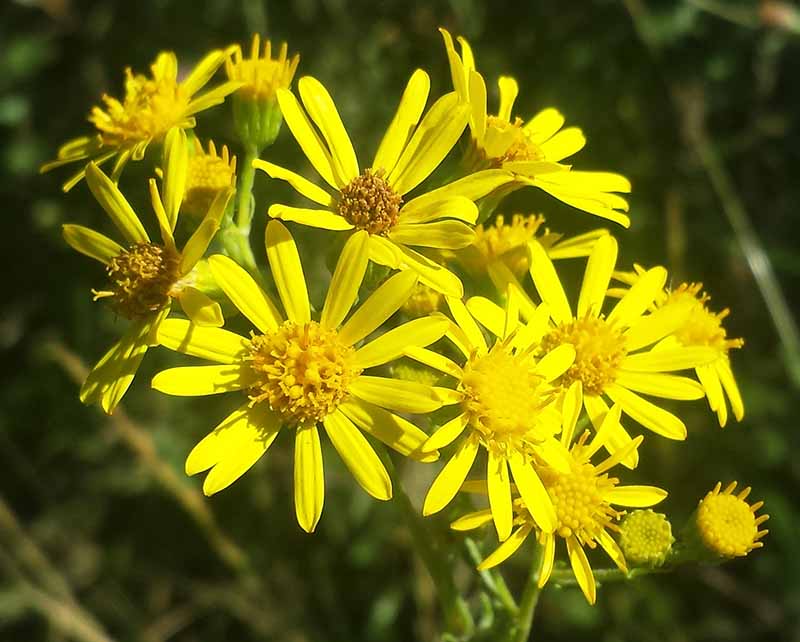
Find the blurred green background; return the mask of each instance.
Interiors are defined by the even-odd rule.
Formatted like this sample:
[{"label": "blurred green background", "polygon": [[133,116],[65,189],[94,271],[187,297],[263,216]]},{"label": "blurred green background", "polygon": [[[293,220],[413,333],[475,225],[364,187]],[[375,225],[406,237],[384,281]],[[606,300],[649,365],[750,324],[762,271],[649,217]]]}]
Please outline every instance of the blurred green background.
[{"label": "blurred green background", "polygon": [[[480,2],[297,0],[290,2],[5,0],[0,11],[0,190],[3,213],[0,259],[4,281],[0,339],[3,360],[0,421],[0,639],[12,641],[182,640],[399,641],[435,639],[441,622],[431,583],[413,551],[396,507],[367,499],[334,458],[326,458],[326,509],[316,535],[307,536],[295,524],[291,499],[291,452],[285,440],[237,484],[210,500],[201,497],[201,481],[183,476],[186,452],[236,400],[168,399],[150,391],[146,381],[171,358],[153,350],[119,413],[110,419],[78,402],[76,378],[119,333],[112,314],[91,301],[90,289],[103,281],[98,266],[69,250],[60,237],[61,223],[104,224],[101,212],[83,184],[63,196],[59,187],[67,172],[38,176],[37,169],[67,139],[90,131],[85,116],[104,90],[119,96],[124,67],[145,71],[159,49],[173,49],[187,67],[207,50],[263,34],[302,54],[299,74],[314,74],[329,88],[362,155],[372,151],[413,68],[422,66],[432,74],[434,94],[451,89],[438,25],[469,38],[490,87],[500,72],[516,75],[522,89],[516,108],[523,115],[554,104],[585,131],[590,145],[575,159],[580,168],[622,171],[634,181],[630,231],[618,230],[624,262],[665,263],[676,280],[703,280],[716,310],[730,306],[729,333],[748,342],[732,359],[748,409],[745,421],[720,430],[702,403],[683,404],[690,437],[683,445],[648,439],[638,476],[671,490],[662,508],[679,528],[701,496],[719,479],[750,483],[772,516],[765,548],[725,566],[696,568],[603,588],[593,609],[575,589],[545,590],[534,627],[535,639],[625,641],[800,640],[800,557],[795,550],[800,529],[797,407],[797,349],[792,304],[800,289],[797,212],[800,205],[800,21],[795,3],[690,1]],[[595,219],[528,192],[518,206],[544,213],[559,232],[596,228]],[[747,257],[774,273],[783,290],[769,309],[748,265]],[[227,110],[222,108],[200,118],[201,135],[233,143]],[[142,162],[126,170],[127,193],[150,215],[143,190],[150,165]],[[436,468],[413,464],[404,469],[411,495],[417,501]],[[269,156],[292,167],[301,164],[294,143],[285,131]],[[524,577],[525,553],[504,568],[515,593]],[[257,212],[275,199],[259,176]],[[475,575],[464,562],[457,579],[470,592]],[[446,533],[446,516],[434,522]]]}]

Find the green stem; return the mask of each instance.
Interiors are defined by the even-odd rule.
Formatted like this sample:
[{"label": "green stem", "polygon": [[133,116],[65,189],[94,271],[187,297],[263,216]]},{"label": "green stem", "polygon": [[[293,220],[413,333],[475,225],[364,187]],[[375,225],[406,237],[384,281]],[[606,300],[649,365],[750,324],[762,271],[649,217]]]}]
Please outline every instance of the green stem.
[{"label": "green stem", "polygon": [[254,180],[255,170],[252,165],[253,161],[259,157],[259,150],[253,145],[246,145],[244,159],[240,168],[238,192],[238,200],[236,216],[236,224],[243,236],[249,236],[254,209],[254,202],[252,191]]},{"label": "green stem", "polygon": [[[513,617],[517,616],[519,608],[503,577],[497,569],[489,569],[478,572],[484,586],[502,605],[505,610]],[[482,560],[483,556],[476,542],[470,538],[465,538],[464,543],[466,549],[470,560],[476,567]]]},{"label": "green stem", "polygon": [[[638,577],[669,572],[673,568],[664,566],[660,567],[648,568],[644,567],[632,569],[626,573],[616,568],[610,569],[597,569],[593,570],[593,575],[598,583],[618,582],[631,580]],[[559,586],[576,586],[577,582],[571,569],[558,569],[553,571],[550,578],[550,582]]]},{"label": "green stem", "polygon": [[537,542],[531,563],[530,570],[519,606],[518,625],[514,639],[513,637],[514,642],[527,642],[529,639],[536,609],[541,591],[538,585],[541,561],[543,552],[543,546]]}]

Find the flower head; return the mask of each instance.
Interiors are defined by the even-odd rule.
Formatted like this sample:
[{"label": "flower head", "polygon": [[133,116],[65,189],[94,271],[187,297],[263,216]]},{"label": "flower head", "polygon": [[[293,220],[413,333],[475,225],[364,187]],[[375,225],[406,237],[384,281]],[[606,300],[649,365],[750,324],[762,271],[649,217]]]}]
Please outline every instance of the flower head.
[{"label": "flower head", "polygon": [[372,261],[397,269],[410,269],[417,273],[422,283],[448,295],[461,296],[464,288],[456,276],[408,246],[456,249],[469,245],[475,237],[471,227],[479,215],[473,201],[487,194],[507,180],[507,173],[500,170],[480,172],[413,198],[407,196],[436,169],[458,140],[467,122],[469,110],[454,92],[443,96],[425,111],[430,85],[429,76],[418,69],[410,79],[394,117],[370,165],[362,168],[333,101],[324,86],[313,77],[302,77],[298,83],[299,101],[290,91],[278,90],[277,97],[286,123],[311,164],[332,190],[324,189],[293,172],[268,162],[257,160],[253,164],[273,178],[287,181],[299,194],[323,207],[314,209],[275,204],[268,209],[271,217],[335,231],[367,231],[369,239],[366,251]]},{"label": "flower head", "polygon": [[230,187],[222,192],[210,203],[202,222],[179,252],[173,235],[184,191],[187,160],[186,137],[181,129],[172,129],[165,139],[164,199],[159,193],[155,178],[149,181],[151,201],[161,232],[161,243],[152,242],[140,219],[113,181],[90,161],[85,171],[90,191],[126,240],[124,246],[98,232],[80,225],[66,224],[63,230],[65,241],[76,250],[103,263],[108,277],[107,289],[94,292],[96,299],[107,299],[115,311],[131,322],[128,331],[104,356],[91,371],[81,389],[80,398],[86,404],[98,402],[109,415],[126,392],[159,324],[169,312],[172,300],[177,299],[187,315],[200,325],[222,325],[220,306],[195,287],[194,267],[205,251],[219,227],[220,221],[233,191]]},{"label": "flower head", "polygon": [[[514,501],[514,530],[509,537],[479,565],[479,569],[487,569],[499,564],[516,552],[530,534],[534,532],[544,550],[539,571],[539,587],[547,583],[554,565],[557,539],[565,540],[569,560],[577,581],[588,601],[593,604],[596,598],[596,587],[593,574],[584,548],[594,549],[599,545],[622,571],[628,572],[624,555],[609,531],[618,531],[617,522],[624,513],[613,506],[634,507],[647,507],[657,504],[668,495],[664,490],[650,486],[620,486],[617,478],[611,476],[607,473],[642,442],[640,436],[625,448],[597,464],[590,463],[592,458],[602,446],[619,414],[619,407],[613,406],[601,428],[590,442],[588,431],[573,441],[577,415],[564,416],[560,444],[569,449],[566,467],[556,468],[541,462],[533,461],[533,467],[544,485],[555,509],[555,529],[549,532],[541,528],[530,512],[526,497],[522,495]],[[480,511],[461,517],[450,526],[457,530],[466,530],[478,527],[491,519],[490,511]]]},{"label": "flower head", "polygon": [[466,158],[470,169],[499,168],[509,171],[512,175],[505,187],[511,189],[528,185],[537,187],[565,203],[600,217],[614,221],[626,227],[630,225],[627,200],[613,192],[628,193],[632,187],[625,177],[615,173],[575,171],[560,162],[582,149],[586,142],[582,131],[575,127],[562,128],[566,119],[558,110],[548,107],[526,121],[512,115],[515,101],[519,91],[517,81],[510,77],[502,76],[498,79],[500,103],[497,115],[488,115],[486,85],[482,76],[476,69],[474,56],[468,42],[462,37],[458,37],[462,54],[457,53],[450,33],[440,28],[446,48],[454,88],[462,101],[471,106],[470,127],[472,138],[471,154]]},{"label": "flower head", "polygon": [[672,534],[671,524],[664,515],[648,509],[633,511],[626,515],[619,527],[618,541],[627,561],[635,565],[650,566],[659,566],[663,564],[672,547],[675,540]]},{"label": "flower head", "polygon": [[223,145],[219,154],[213,141],[208,141],[207,152],[202,146],[199,140],[194,138],[194,154],[189,155],[186,182],[186,191],[181,210],[193,216],[199,216],[206,212],[210,204],[220,192],[235,184],[236,168],[236,156],[230,156],[227,146]]},{"label": "flower head", "polygon": [[[171,128],[194,128],[196,114],[220,103],[239,86],[239,82],[226,82],[200,95],[196,95],[211,79],[228,55],[225,51],[215,50],[202,59],[183,81],[178,81],[178,61],[173,52],[161,52],[151,66],[151,75],[135,74],[130,68],[126,68],[125,94],[122,100],[103,94],[103,106],[94,106],[88,118],[97,130],[96,135],[76,139],[65,144],[59,150],[57,159],[42,166],[42,172],[78,161],[92,161],[97,165],[116,157],[112,175],[116,180],[129,160],[141,160],[151,142],[161,142]],[[64,191],[69,190],[85,176],[84,168],[64,184]]]},{"label": "flower head", "polygon": [[723,489],[719,482],[699,503],[695,516],[695,527],[703,544],[708,551],[719,557],[728,558],[745,556],[752,550],[763,546],[761,540],[769,531],[759,530],[760,526],[769,519],[768,515],[755,516],[757,512],[763,505],[762,501],[749,505],[746,500],[752,488],[747,487],[738,493],[734,494],[738,482],[732,482]]},{"label": "flower head", "polygon": [[394,361],[409,346],[424,346],[439,339],[447,329],[447,319],[430,317],[409,321],[362,345],[362,341],[399,309],[417,283],[415,274],[403,271],[389,278],[348,317],[367,268],[367,232],[355,233],[346,243],[333,274],[319,320],[312,319],[306,283],[295,242],[287,229],[277,221],[269,222],[266,232],[266,255],[285,311],[285,316],[247,272],[228,257],[216,254],[208,260],[217,284],[255,328],[248,338],[223,329],[199,328],[187,321],[168,319],[159,326],[158,341],[166,347],[209,360],[218,365],[179,367],[163,371],[153,379],[153,387],[168,394],[193,396],[238,391],[245,395],[244,403],[191,451],[185,469],[191,475],[211,469],[202,486],[208,496],[230,486],[262,456],[281,430],[293,432],[295,443],[295,508],[298,522],[305,531],[313,532],[321,515],[324,497],[323,467],[318,424],[322,425],[335,448],[359,484],[372,496],[385,501],[393,495],[389,475],[363,433],[367,433],[400,453],[424,461],[434,461],[439,453],[423,445],[428,435],[395,413],[428,413],[442,405],[435,389],[420,383],[364,374],[366,369]]},{"label": "flower head", "polygon": [[288,58],[288,46],[285,42],[281,44],[277,57],[273,58],[271,41],[267,39],[261,48],[261,37],[254,33],[249,58],[243,56],[242,48],[238,44],[233,46],[232,55],[225,62],[225,69],[229,80],[242,83],[236,94],[248,100],[275,101],[277,89],[289,89],[300,59],[299,53]]}]

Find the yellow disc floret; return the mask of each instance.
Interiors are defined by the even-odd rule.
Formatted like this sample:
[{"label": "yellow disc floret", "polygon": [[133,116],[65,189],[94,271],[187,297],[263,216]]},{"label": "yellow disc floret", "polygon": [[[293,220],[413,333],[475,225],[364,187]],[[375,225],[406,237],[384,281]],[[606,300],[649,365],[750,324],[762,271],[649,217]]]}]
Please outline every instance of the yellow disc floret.
[{"label": "yellow disc floret", "polygon": [[408,315],[416,317],[428,315],[440,308],[443,300],[443,295],[432,288],[422,283],[417,283],[414,289],[402,308]]},{"label": "yellow disc floret", "polygon": [[633,564],[642,565],[660,566],[665,560],[670,551],[675,540],[672,534],[671,524],[664,515],[647,509],[645,510],[636,510],[627,515],[619,527],[619,544],[627,560]]},{"label": "yellow disc floret", "polygon": [[236,169],[236,156],[230,156],[227,146],[223,146],[219,155],[213,141],[209,141],[207,153],[198,140],[194,138],[195,144],[195,153],[189,160],[186,181],[186,191],[181,207],[183,211],[195,216],[204,216],[208,211],[214,199],[220,191],[230,186],[234,181]]},{"label": "yellow disc floret", "polygon": [[473,244],[486,263],[498,259],[502,259],[513,273],[520,277],[528,268],[529,262],[528,253],[526,248],[527,244],[535,235],[545,220],[543,216],[514,214],[509,222],[502,214],[496,217],[493,225],[478,225],[475,229],[476,238]]},{"label": "yellow disc floret", "polygon": [[729,308],[717,313],[711,312],[706,304],[710,298],[702,289],[702,284],[698,283],[688,284],[684,283],[670,293],[664,305],[691,303],[690,313],[683,325],[675,332],[675,336],[684,346],[703,346],[715,348],[725,355],[731,348],[741,348],[744,343],[743,338],[728,339],[726,331],[721,322],[729,315]]},{"label": "yellow disc floret", "polygon": [[532,438],[531,432],[536,426],[537,414],[550,399],[550,390],[542,377],[534,373],[535,363],[529,352],[514,354],[504,343],[497,343],[486,355],[473,357],[466,365],[460,386],[465,396],[463,403],[465,411],[469,414],[471,424],[479,430],[487,448],[498,448],[501,452],[514,447],[523,437]]},{"label": "yellow disc floret", "polygon": [[[488,116],[486,124],[486,135],[487,143],[493,139],[506,142],[505,148],[489,159],[495,166],[500,167],[504,162],[515,161],[544,161],[546,157],[543,151],[532,139],[523,126],[523,121],[518,117],[512,122],[493,116]],[[487,151],[491,152],[493,145],[489,144]]]},{"label": "yellow disc floret", "polygon": [[696,513],[696,526],[705,547],[720,557],[731,557],[744,556],[755,548],[763,546],[759,539],[768,534],[766,530],[759,530],[759,526],[768,519],[767,515],[756,517],[755,513],[764,504],[760,501],[750,506],[745,500],[751,490],[748,486],[737,495],[733,494],[737,484],[733,482],[720,492],[721,487],[720,483],[701,500]]},{"label": "yellow disc floret", "polygon": [[106,268],[110,283],[110,290],[96,293],[97,297],[110,297],[116,310],[126,318],[133,319],[148,315],[162,307],[169,299],[171,290],[179,277],[179,255],[173,250],[150,243],[140,243],[132,246],[111,259]]},{"label": "yellow disc floret", "polygon": [[250,59],[243,57],[242,49],[237,44],[233,50],[232,55],[226,62],[226,72],[230,81],[241,81],[245,84],[237,90],[238,95],[246,99],[266,101],[274,100],[277,89],[287,89],[291,83],[299,63],[299,53],[288,59],[288,43],[282,43],[277,58],[272,57],[272,45],[270,40],[265,41],[262,53],[260,36],[255,34],[251,46]]},{"label": "yellow disc floret", "polygon": [[335,330],[325,329],[313,320],[303,325],[287,320],[275,331],[267,334],[252,336],[250,343],[249,363],[256,376],[256,383],[250,387],[251,404],[265,402],[289,424],[301,424],[320,421],[332,412],[347,397],[349,385],[361,372],[354,364],[354,349],[341,343]]},{"label": "yellow disc floret", "polygon": [[587,316],[558,326],[545,336],[542,342],[542,350],[546,352],[562,344],[570,344],[575,348],[576,356],[574,363],[562,377],[562,384],[567,387],[576,380],[582,381],[584,391],[590,394],[600,394],[605,386],[615,381],[618,369],[626,354],[624,337],[619,329],[601,317]]},{"label": "yellow disc floret", "polygon": [[375,171],[369,168],[341,189],[338,205],[338,213],[349,223],[359,229],[365,230],[370,234],[384,234],[396,224],[403,201],[402,197],[394,191],[384,177],[385,172],[382,168]]}]

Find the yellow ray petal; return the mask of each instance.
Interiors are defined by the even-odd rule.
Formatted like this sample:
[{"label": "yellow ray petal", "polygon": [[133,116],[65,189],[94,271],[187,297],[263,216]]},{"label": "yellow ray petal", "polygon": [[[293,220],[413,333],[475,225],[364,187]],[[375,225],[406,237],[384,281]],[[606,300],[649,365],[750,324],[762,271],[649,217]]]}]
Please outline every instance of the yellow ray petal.
[{"label": "yellow ray petal", "polygon": [[476,205],[470,200],[463,196],[455,196],[439,201],[431,202],[413,207],[402,207],[399,213],[398,222],[403,225],[425,223],[443,218],[455,218],[475,225],[479,213]]},{"label": "yellow ray petal", "polygon": [[66,224],[62,226],[63,239],[75,250],[89,257],[106,264],[112,259],[124,251],[124,248],[114,241],[106,236],[87,227],[73,224]]},{"label": "yellow ray petal", "polygon": [[456,197],[464,197],[473,202],[491,193],[496,189],[513,181],[513,175],[509,172],[498,169],[493,170],[485,170],[474,173],[414,198],[402,208],[406,215],[426,209],[436,203]]},{"label": "yellow ray petal", "polygon": [[606,530],[601,530],[596,538],[597,541],[606,552],[612,560],[622,572],[627,573],[628,571],[624,554],[619,546]]},{"label": "yellow ray petal", "polygon": [[469,417],[467,413],[462,413],[439,427],[427,440],[424,445],[425,451],[433,451],[443,448],[451,443],[461,435],[469,421]]},{"label": "yellow ray petal", "polygon": [[389,231],[388,237],[395,242],[403,244],[444,249],[460,249],[472,244],[475,238],[475,233],[471,227],[459,221],[453,220],[444,220],[417,224],[407,223],[398,224]]},{"label": "yellow ray petal", "polygon": [[446,299],[449,308],[457,325],[464,333],[468,341],[468,346],[471,350],[478,349],[485,352],[489,349],[483,334],[465,305],[460,298],[448,297]]},{"label": "yellow ray petal", "polygon": [[159,344],[173,350],[219,363],[229,364],[241,359],[250,342],[244,337],[223,329],[197,326],[186,320],[180,319],[167,319],[158,326],[157,339]]},{"label": "yellow ray petal", "polygon": [[659,349],[653,349],[646,352],[626,356],[622,362],[620,369],[626,371],[647,373],[652,372],[663,372],[690,369],[711,363],[718,358],[718,352],[711,348],[703,346],[699,347],[674,347]]},{"label": "yellow ray petal", "polygon": [[524,125],[524,129],[535,143],[540,145],[553,136],[563,125],[565,121],[564,117],[559,111],[554,108],[546,108],[537,113]]},{"label": "yellow ray petal", "polygon": [[[370,255],[372,260],[398,269],[414,271],[422,283],[447,296],[454,296],[459,297],[463,296],[463,286],[459,278],[445,267],[434,262],[413,249],[373,235],[370,239]],[[385,245],[391,245],[391,250],[379,249],[379,254],[374,253],[376,246]],[[380,260],[386,257],[393,252],[393,263],[384,263]]]},{"label": "yellow ray petal", "polygon": [[655,343],[664,337],[673,333],[684,324],[691,311],[693,303],[675,304],[659,308],[651,313],[643,316],[633,323],[624,334],[628,351],[632,352],[641,348]]},{"label": "yellow ray petal", "polygon": [[478,511],[472,512],[462,516],[457,519],[450,524],[450,528],[457,531],[467,531],[479,528],[492,521],[493,518],[491,508]]},{"label": "yellow ray petal", "polygon": [[652,486],[631,485],[627,486],[616,486],[603,492],[603,499],[609,503],[626,507],[639,508],[647,508],[655,505],[664,500],[667,496],[667,492],[659,488]]},{"label": "yellow ray petal", "polygon": [[647,271],[631,288],[628,292],[616,305],[608,317],[609,322],[613,322],[625,327],[632,325],[651,305],[656,298],[663,290],[667,277],[667,271],[661,267],[656,267]]},{"label": "yellow ray petal", "polygon": [[321,325],[328,328],[337,328],[348,313],[357,297],[367,266],[369,257],[368,242],[369,238],[367,232],[362,230],[350,236],[341,252],[329,285],[320,320]]},{"label": "yellow ray petal", "polygon": [[343,413],[336,411],[323,419],[324,427],[332,443],[355,479],[364,490],[373,497],[380,500],[389,500],[392,496],[392,486],[390,478],[384,466],[372,447],[363,435]]},{"label": "yellow ray petal", "polygon": [[365,300],[339,330],[339,340],[346,345],[353,345],[374,331],[395,313],[407,300],[416,285],[417,277],[412,271],[396,273],[386,281]]},{"label": "yellow ray petal", "polygon": [[500,99],[500,104],[498,114],[498,118],[510,122],[514,103],[519,91],[518,85],[514,77],[502,76],[498,80],[498,84]]},{"label": "yellow ray petal", "polygon": [[310,307],[305,280],[297,247],[288,229],[276,220],[271,220],[266,226],[265,241],[267,256],[276,286],[288,318],[299,324],[307,323],[310,319]]},{"label": "yellow ray petal", "polygon": [[438,451],[427,449],[424,445],[428,435],[410,422],[384,409],[360,400],[351,399],[342,403],[338,408],[361,429],[401,454],[422,462],[436,461],[439,456]]},{"label": "yellow ray petal", "polygon": [[473,317],[492,333],[495,337],[502,337],[504,328],[504,323],[505,313],[503,309],[488,298],[480,296],[473,296],[468,299],[466,303],[466,308]]},{"label": "yellow ray petal", "polygon": [[353,229],[353,226],[349,223],[340,215],[328,210],[322,209],[300,208],[287,206],[280,204],[272,204],[268,211],[268,215],[273,218],[285,221],[294,222],[316,228],[337,231],[344,231]]},{"label": "yellow ray petal", "polygon": [[447,317],[440,316],[438,317],[428,317],[412,320],[389,331],[357,350],[355,354],[355,362],[358,367],[363,369],[389,362],[403,355],[405,350],[409,346],[415,346],[424,347],[436,341],[445,335],[449,325]]},{"label": "yellow ray petal", "polygon": [[223,216],[228,204],[234,193],[233,187],[219,192],[213,201],[204,219],[186,243],[182,252],[180,269],[182,274],[187,274],[204,255],[219,228]]},{"label": "yellow ray petal", "polygon": [[470,120],[470,127],[473,137],[480,147],[482,147],[486,129],[487,117],[487,92],[485,82],[481,74],[474,70],[470,70],[468,76],[469,101],[471,109]]},{"label": "yellow ray petal", "polygon": [[86,167],[86,182],[95,198],[122,234],[129,244],[146,243],[150,240],[141,222],[124,196],[117,187],[95,164],[90,162]]},{"label": "yellow ray petal", "polygon": [[298,89],[306,111],[318,128],[326,142],[331,153],[334,172],[342,185],[346,185],[359,175],[359,166],[354,149],[331,96],[320,82],[311,76],[305,76],[298,81]]},{"label": "yellow ray petal", "polygon": [[613,270],[616,264],[618,249],[617,240],[609,235],[598,239],[588,260],[579,297],[577,309],[577,317],[582,318],[590,313],[597,317],[600,313]]},{"label": "yellow ray petal", "polygon": [[326,207],[332,207],[334,204],[334,198],[327,192],[310,181],[299,175],[287,169],[260,159],[253,160],[253,168],[262,170],[272,178],[285,181],[291,185],[295,190],[307,198],[317,203]]},{"label": "yellow ray petal", "polygon": [[456,52],[451,35],[448,31],[440,27],[439,29],[444,41],[448,58],[453,86],[456,91],[463,102],[467,103],[470,99],[466,78],[467,74],[461,59]]},{"label": "yellow ray petal", "polygon": [[[611,411],[600,395],[583,394],[583,403],[590,420],[597,433],[589,448],[590,453],[603,445],[608,452],[613,454],[625,449],[630,445],[633,440],[620,422],[621,406],[615,405]],[[634,449],[622,460],[623,465],[631,469],[637,468],[639,459],[638,450]]]},{"label": "yellow ray petal", "polygon": [[744,404],[739,389],[732,372],[728,358],[722,360],[718,360],[715,364],[715,369],[724,388],[730,402],[732,410],[738,422],[744,418]]},{"label": "yellow ray petal", "polygon": [[543,377],[549,382],[554,380],[560,376],[570,368],[574,362],[575,358],[575,350],[573,346],[569,344],[562,344],[552,350],[548,353],[539,361],[535,367],[534,372]]},{"label": "yellow ray petal", "polygon": [[215,301],[202,292],[190,286],[184,286],[179,293],[178,298],[182,309],[187,316],[196,325],[210,327],[222,327],[224,324],[224,319],[220,305]]},{"label": "yellow ray petal", "polygon": [[504,541],[511,535],[513,516],[510,481],[508,463],[504,456],[499,455],[493,450],[489,450],[488,457],[487,478],[491,510],[499,541]]},{"label": "yellow ray petal", "polygon": [[544,248],[537,241],[533,241],[528,244],[531,256],[530,272],[537,290],[543,302],[547,303],[551,316],[556,323],[560,324],[569,322],[572,318],[572,313],[567,298],[555,269]]},{"label": "yellow ray petal", "polygon": [[544,587],[549,579],[554,565],[555,557],[555,536],[552,534],[544,534],[541,544],[543,548],[538,580],[538,586],[540,589]]},{"label": "yellow ray petal", "polygon": [[227,57],[226,51],[220,50],[214,50],[203,58],[192,70],[186,78],[180,83],[182,91],[189,96],[193,95],[208,83],[219,68],[225,61]]},{"label": "yellow ray petal", "polygon": [[314,531],[321,515],[324,501],[324,474],[321,448],[317,425],[311,424],[296,428],[294,456],[294,492],[295,510],[298,523],[306,532],[310,533]]},{"label": "yellow ray petal", "polygon": [[706,395],[711,409],[716,412],[720,407],[725,405],[725,401],[722,387],[713,365],[696,367],[695,371]]},{"label": "yellow ray petal", "polygon": [[408,346],[404,351],[404,355],[434,369],[458,379],[463,375],[463,370],[453,361],[433,351],[427,349],[414,346]]},{"label": "yellow ray petal", "polygon": [[255,374],[251,368],[237,364],[178,367],[164,370],[155,375],[151,384],[154,389],[166,394],[177,396],[201,396],[221,393],[243,389],[251,385],[255,379]]},{"label": "yellow ray petal", "polygon": [[434,480],[425,498],[422,511],[424,516],[428,516],[440,511],[452,501],[468,474],[476,457],[479,447],[479,442],[476,437],[470,436],[463,440],[454,454]]},{"label": "yellow ray petal", "polygon": [[658,373],[641,373],[622,370],[617,375],[616,382],[621,386],[638,392],[663,398],[681,400],[695,400],[703,398],[705,392],[702,385],[693,380],[685,377]]},{"label": "yellow ray petal", "polygon": [[432,387],[417,382],[388,378],[363,375],[355,379],[349,386],[349,392],[355,396],[369,403],[394,411],[406,413],[428,413],[441,407],[441,401]]},{"label": "yellow ray petal", "polygon": [[163,182],[164,202],[164,208],[169,225],[170,233],[174,231],[178,218],[178,214],[185,192],[189,159],[186,133],[181,127],[173,127],[166,135],[164,142]]},{"label": "yellow ray petal", "polygon": [[566,539],[569,560],[577,582],[589,603],[593,605],[596,600],[596,585],[590,564],[583,549],[575,536],[571,536]]},{"label": "yellow ray petal", "polygon": [[550,498],[538,475],[531,464],[525,461],[521,454],[515,453],[509,459],[513,478],[528,510],[536,523],[542,531],[550,533],[555,530],[557,522],[557,516]]},{"label": "yellow ray petal", "polygon": [[393,119],[386,131],[374,158],[372,166],[375,169],[384,169],[387,175],[391,174],[423,113],[430,89],[430,79],[427,73],[420,69],[416,69],[412,75],[405,89]]},{"label": "yellow ray petal", "polygon": [[565,447],[569,447],[574,436],[576,424],[579,417],[583,402],[583,395],[582,384],[580,380],[575,380],[569,387],[563,396],[562,409],[562,425],[561,442]]},{"label": "yellow ray petal", "polygon": [[586,145],[586,140],[581,130],[576,127],[570,127],[557,133],[551,138],[540,144],[540,149],[544,154],[546,159],[553,162],[558,162],[580,151]]},{"label": "yellow ray petal", "polygon": [[675,440],[684,440],[687,435],[686,426],[678,417],[642,398],[627,389],[615,384],[607,385],[605,391],[612,400],[619,403],[625,413],[639,423],[660,435]]},{"label": "yellow ray petal", "polygon": [[208,263],[217,284],[241,313],[249,320],[263,333],[270,332],[276,330],[283,320],[277,308],[268,296],[258,285],[250,274],[231,259],[223,255],[214,255],[209,258]]},{"label": "yellow ray petal", "polygon": [[498,565],[507,559],[517,551],[524,542],[533,529],[533,526],[526,524],[515,531],[492,553],[488,556],[478,565],[477,569],[481,571],[490,569]]}]

